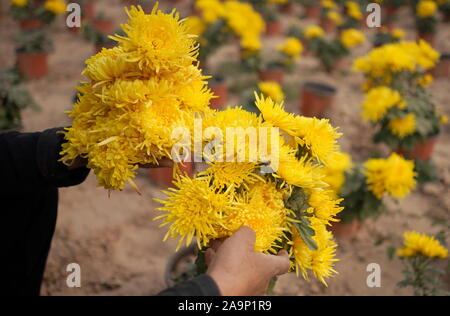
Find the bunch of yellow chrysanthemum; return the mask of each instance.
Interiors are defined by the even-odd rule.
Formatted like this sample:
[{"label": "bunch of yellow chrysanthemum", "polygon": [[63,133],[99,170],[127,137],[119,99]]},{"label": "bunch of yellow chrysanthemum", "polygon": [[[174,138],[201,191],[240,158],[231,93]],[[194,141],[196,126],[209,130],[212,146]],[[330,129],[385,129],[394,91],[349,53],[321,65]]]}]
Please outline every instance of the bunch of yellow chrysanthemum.
[{"label": "bunch of yellow chrysanthemum", "polygon": [[386,194],[399,199],[406,197],[416,186],[416,172],[414,171],[415,165],[413,161],[409,161],[394,153],[387,159],[371,159],[364,163],[366,179],[369,189],[377,198],[381,199]]},{"label": "bunch of yellow chrysanthemum", "polygon": [[[336,140],[340,136],[327,120],[297,116],[287,113],[281,104],[264,97],[257,97],[256,104],[260,111],[259,115],[245,111],[239,107],[206,114],[203,123],[203,144],[214,144],[206,158],[210,167],[193,178],[179,177],[176,182],[176,189],[166,192],[168,198],[158,201],[164,205],[160,209],[164,214],[158,217],[169,229],[166,238],[178,238],[180,247],[185,241],[187,245],[195,238],[200,247],[207,247],[212,239],[228,237],[245,224],[256,231],[255,250],[264,253],[277,253],[282,247],[290,251],[292,262],[292,268],[307,278],[310,270],[321,282],[335,273],[334,268],[336,243],[326,227],[337,220],[336,215],[343,210],[324,181],[323,165],[334,163],[337,147]],[[251,148],[257,148],[256,153]]]},{"label": "bunch of yellow chrysanthemum", "polygon": [[448,250],[443,246],[439,242],[436,238],[422,234],[417,232],[412,231],[404,233],[404,248],[398,249],[397,254],[400,257],[412,257],[423,256],[429,258],[439,258],[444,259],[448,257]]},{"label": "bunch of yellow chrysanthemum", "polygon": [[139,164],[157,163],[162,157],[170,157],[171,148],[178,140],[172,138],[172,131],[178,127],[191,128],[194,114],[207,112],[212,95],[206,84],[199,68],[195,65],[197,53],[197,45],[194,36],[188,33],[186,26],[175,11],[169,14],[159,11],[157,5],[150,14],[145,14],[141,7],[132,7],[127,11],[129,18],[128,24],[122,26],[125,36],[116,35],[111,37],[119,43],[118,47],[104,50],[86,61],[86,67],[82,74],[88,79],[79,89],[79,100],[69,115],[74,119],[72,127],[68,128],[66,134],[67,143],[63,145],[62,161],[68,163],[80,155],[88,159],[88,167],[94,170],[100,185],[108,189],[122,190],[127,182],[133,184],[132,180]]},{"label": "bunch of yellow chrysanthemum", "polygon": [[264,96],[269,97],[275,101],[277,102],[281,102],[284,100],[285,96],[282,88],[278,82],[272,81],[265,81],[259,83],[258,86],[259,89]]},{"label": "bunch of yellow chrysanthemum", "polygon": [[197,0],[195,3],[195,7],[201,12],[201,16],[205,23],[210,24],[214,23],[220,20],[224,20],[231,31],[240,38],[241,47],[245,50],[250,51],[255,51],[260,50],[262,46],[261,39],[261,35],[265,30],[265,23],[261,15],[253,9],[252,5],[248,3],[244,3],[234,0],[228,0],[223,2],[218,0]]}]

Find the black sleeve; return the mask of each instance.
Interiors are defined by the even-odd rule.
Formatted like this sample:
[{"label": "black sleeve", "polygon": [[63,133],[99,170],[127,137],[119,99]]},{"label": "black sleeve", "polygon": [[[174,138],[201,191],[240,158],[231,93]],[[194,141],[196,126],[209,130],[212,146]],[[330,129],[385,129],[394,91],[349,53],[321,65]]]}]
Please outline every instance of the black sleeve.
[{"label": "black sleeve", "polygon": [[81,168],[70,171],[65,165],[58,161],[60,158],[61,145],[64,141],[63,128],[58,128],[45,131],[41,133],[21,133],[15,132],[0,134],[0,167],[2,182],[8,184],[4,193],[29,192],[39,186],[49,186],[58,188],[77,185],[83,182],[89,173],[89,169],[85,168]]},{"label": "black sleeve", "polygon": [[194,279],[180,284],[174,287],[168,289],[157,295],[161,296],[221,296],[220,291],[216,283],[210,276],[206,275],[202,275]]}]

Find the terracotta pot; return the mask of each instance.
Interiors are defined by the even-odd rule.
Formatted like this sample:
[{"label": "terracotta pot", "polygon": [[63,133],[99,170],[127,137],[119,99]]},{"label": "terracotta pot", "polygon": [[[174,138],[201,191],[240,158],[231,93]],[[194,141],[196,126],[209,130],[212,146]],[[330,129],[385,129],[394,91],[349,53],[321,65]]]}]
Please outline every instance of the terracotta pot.
[{"label": "terracotta pot", "polygon": [[326,17],[322,17],[320,22],[320,26],[324,29],[326,33],[335,33],[337,29],[337,28],[334,22],[330,19]]},{"label": "terracotta pot", "polygon": [[283,32],[282,23],[279,21],[271,21],[266,23],[266,35],[271,36],[281,36]]},{"label": "terracotta pot", "polygon": [[312,19],[319,19],[321,14],[321,7],[317,5],[306,5],[305,8],[305,14],[307,18]]},{"label": "terracotta pot", "polygon": [[419,159],[423,161],[427,161],[431,160],[438,137],[436,136],[437,137],[432,137],[428,139],[429,140],[423,142],[417,143],[413,149],[414,150],[409,150],[401,148],[396,150],[396,154],[397,153],[409,159],[410,159],[414,160]]},{"label": "terracotta pot", "polygon": [[335,238],[343,240],[348,240],[354,238],[358,233],[362,225],[361,224],[358,220],[354,220],[353,222],[349,223],[345,223],[341,222],[333,223],[330,230],[332,231]]},{"label": "terracotta pot", "polygon": [[439,62],[436,67],[432,70],[432,75],[437,78],[450,78],[450,54],[443,54]]},{"label": "terracotta pot", "polygon": [[303,116],[322,118],[325,116],[325,112],[333,105],[335,96],[337,92],[336,88],[325,84],[310,82],[304,83],[304,85],[300,94],[302,98],[301,101],[301,112]]},{"label": "terracotta pot", "polygon": [[47,53],[27,53],[17,52],[17,65],[21,73],[28,79],[39,79],[45,76],[48,72],[48,57]]},{"label": "terracotta pot", "polygon": [[94,28],[98,31],[104,34],[112,34],[113,32],[113,26],[111,21],[109,20],[94,20],[93,23]]},{"label": "terracotta pot", "polygon": [[95,13],[95,8],[94,1],[88,1],[84,4],[83,5],[83,14],[84,12],[83,20],[86,21],[90,21],[94,19]]},{"label": "terracotta pot", "polygon": [[436,34],[434,33],[419,33],[417,37],[418,40],[423,40],[427,42],[432,46],[434,46],[435,42]]},{"label": "terracotta pot", "polygon": [[280,12],[284,14],[293,14],[295,10],[295,5],[292,3],[288,3],[280,6]]},{"label": "terracotta pot", "polygon": [[271,69],[263,70],[258,72],[258,76],[260,81],[274,81],[280,84],[282,84],[284,79],[284,69],[280,68],[273,68],[275,69]]},{"label": "terracotta pot", "polygon": [[26,31],[35,30],[43,27],[44,25],[42,21],[43,20],[35,19],[31,19],[27,20],[23,20],[19,21],[20,28],[22,31]]},{"label": "terracotta pot", "polygon": [[215,98],[211,99],[210,106],[213,109],[219,109],[226,104],[226,103],[228,99],[228,87],[227,83],[223,82],[224,83],[218,83],[210,86],[211,90],[213,93],[217,98]]},{"label": "terracotta pot", "polygon": [[[161,187],[173,187],[173,167],[171,168],[149,168],[149,175],[152,182],[154,184]],[[193,176],[193,166],[194,166],[193,162],[185,162],[184,165],[179,164],[181,171],[191,177]]]}]

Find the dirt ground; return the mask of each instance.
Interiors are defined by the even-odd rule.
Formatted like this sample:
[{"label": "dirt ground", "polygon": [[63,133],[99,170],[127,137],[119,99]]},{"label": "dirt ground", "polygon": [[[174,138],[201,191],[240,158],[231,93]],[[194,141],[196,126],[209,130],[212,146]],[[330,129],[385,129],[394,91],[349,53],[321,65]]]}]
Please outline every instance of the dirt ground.
[{"label": "dirt ground", "polygon": [[[77,187],[61,190],[58,224],[49,259],[42,291],[42,295],[152,295],[165,288],[164,273],[166,264],[174,252],[175,246],[173,242],[161,242],[165,232],[152,219],[156,216],[154,198],[161,197],[160,189],[152,185],[146,171],[142,171],[136,182],[144,193],[141,197],[129,188],[122,192],[114,192],[110,198],[104,189],[96,187],[95,175],[91,175],[86,182]],[[315,281],[309,282],[290,274],[281,278],[275,290],[275,295],[412,295],[411,290],[397,288],[396,284],[401,280],[402,265],[397,261],[390,262],[387,258],[386,249],[390,245],[399,246],[399,237],[405,230],[412,229],[426,233],[434,233],[438,228],[431,225],[430,216],[441,216],[448,218],[450,211],[450,138],[448,125],[440,137],[434,157],[442,178],[439,183],[429,184],[418,190],[398,205],[391,204],[392,212],[388,215],[366,223],[356,238],[352,240],[339,242],[337,270],[340,274],[329,282],[328,289]],[[42,108],[40,112],[27,111],[23,113],[24,131],[37,131],[71,124],[64,111],[71,109],[74,89],[81,77],[84,60],[92,55],[93,47],[78,35],[67,31],[64,27],[64,22],[61,18],[52,30],[56,50],[50,57],[50,73],[46,78],[28,83],[28,88]],[[334,107],[329,115],[332,122],[344,135],[341,142],[344,149],[352,154],[354,161],[365,159],[375,150],[386,152],[386,148],[374,145],[371,141],[373,131],[360,117],[360,106],[363,96],[359,88],[363,78],[358,74],[351,73],[346,76],[338,74],[329,75],[317,71],[317,62],[311,57],[305,57],[300,61],[298,71],[287,79],[288,84],[300,87],[305,80],[319,80],[336,86],[339,92]],[[7,14],[6,0],[2,0],[0,16],[0,69],[12,66],[15,60],[13,37],[17,27]],[[443,112],[450,116],[450,78],[437,80],[431,85],[430,90]],[[98,10],[113,18],[117,26],[126,20],[119,0],[98,0]],[[77,262],[81,267],[82,277],[82,288],[72,290],[66,286],[66,265]],[[366,268],[369,263],[379,263],[382,270],[382,287],[374,289],[366,286],[367,273]],[[437,37],[437,48],[442,52],[450,52],[450,24],[441,24]],[[399,20],[402,27],[408,31],[408,39],[414,39],[413,20],[405,9]],[[288,102],[287,107],[294,112],[298,112],[298,102]],[[353,57],[362,55],[370,49],[370,45],[364,45]],[[277,39],[264,39],[268,45],[274,45]],[[291,18],[285,18],[285,26],[296,22]],[[381,247],[374,244],[381,239],[388,239]],[[232,54],[222,53],[225,58],[233,58]],[[162,0],[162,7],[168,7],[167,1]],[[303,26],[314,21],[302,21]]]}]

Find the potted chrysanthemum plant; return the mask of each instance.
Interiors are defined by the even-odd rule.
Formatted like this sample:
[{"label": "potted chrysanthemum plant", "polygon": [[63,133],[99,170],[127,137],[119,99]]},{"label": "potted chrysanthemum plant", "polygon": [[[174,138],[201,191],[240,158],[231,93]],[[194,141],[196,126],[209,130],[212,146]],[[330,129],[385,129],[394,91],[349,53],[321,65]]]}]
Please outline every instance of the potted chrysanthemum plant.
[{"label": "potted chrysanthemum plant", "polygon": [[410,159],[420,159],[424,161],[430,160],[433,148],[441,129],[440,125],[445,122],[445,116],[441,115],[426,88],[433,80],[432,75],[425,73],[434,67],[439,59],[439,53],[432,49],[424,40],[419,43],[411,42],[402,42],[395,44],[388,44],[373,50],[367,55],[355,61],[354,69],[363,72],[366,76],[366,82],[363,88],[367,90],[362,113],[363,117],[379,128],[374,138],[375,142],[382,142],[388,145],[393,150],[403,154]]},{"label": "potted chrysanthemum plant", "polygon": [[23,31],[32,30],[43,27],[45,25],[49,25],[54,22],[55,17],[66,12],[66,3],[61,0],[48,0],[44,1],[30,0],[12,0],[11,12],[14,19],[18,21]]},{"label": "potted chrysanthemum plant", "polygon": [[432,45],[434,44],[435,40],[435,35],[437,28],[438,24],[438,20],[437,15],[438,6],[436,2],[431,0],[422,0],[417,4],[416,11],[416,25],[418,33],[418,38],[425,40]]},{"label": "potted chrysanthemum plant", "polygon": [[[354,237],[359,230],[361,225],[367,220],[371,218],[376,218],[389,211],[388,210],[383,200],[386,197],[396,200],[402,199],[409,195],[416,185],[416,179],[415,166],[413,161],[409,161],[394,153],[386,159],[370,159],[362,164],[352,164],[349,156],[342,154],[336,156],[336,164],[325,168],[326,176],[325,181],[329,183],[336,195],[343,199],[342,204],[345,210],[338,215],[340,222],[334,223],[332,229],[335,235],[339,238],[345,239]],[[395,174],[400,176],[396,177],[391,176]]]},{"label": "potted chrysanthemum plant", "polygon": [[24,76],[27,79],[39,79],[45,76],[48,72],[48,54],[53,48],[52,40],[45,29],[35,29],[37,30],[19,32],[16,37],[17,66],[19,70]]},{"label": "potted chrysanthemum plant", "polygon": [[344,30],[338,38],[326,38],[322,36],[311,36],[311,29],[307,29],[305,33],[306,38],[308,38],[308,47],[319,60],[323,68],[330,73],[335,70],[345,71],[346,69],[345,57],[349,56],[352,49],[365,42],[365,36],[359,30],[351,29]]},{"label": "potted chrysanthemum plant", "polygon": [[[403,238],[403,247],[396,250],[393,248],[389,248],[389,259],[393,259],[394,253],[400,259],[404,267],[403,272],[404,279],[398,283],[399,287],[404,288],[411,287],[415,296],[449,296],[450,294],[444,287],[443,279],[445,274],[448,273],[448,262],[445,264],[449,256],[448,250],[445,245],[446,243],[446,235],[443,231],[435,236],[431,236],[414,231],[409,231],[404,233]],[[447,269],[441,269],[445,265]]]},{"label": "potted chrysanthemum plant", "polygon": [[21,84],[21,76],[15,69],[11,69],[0,72],[0,133],[13,130],[18,130],[22,128],[21,111],[27,108],[31,108],[35,110],[39,108],[26,88]]}]

